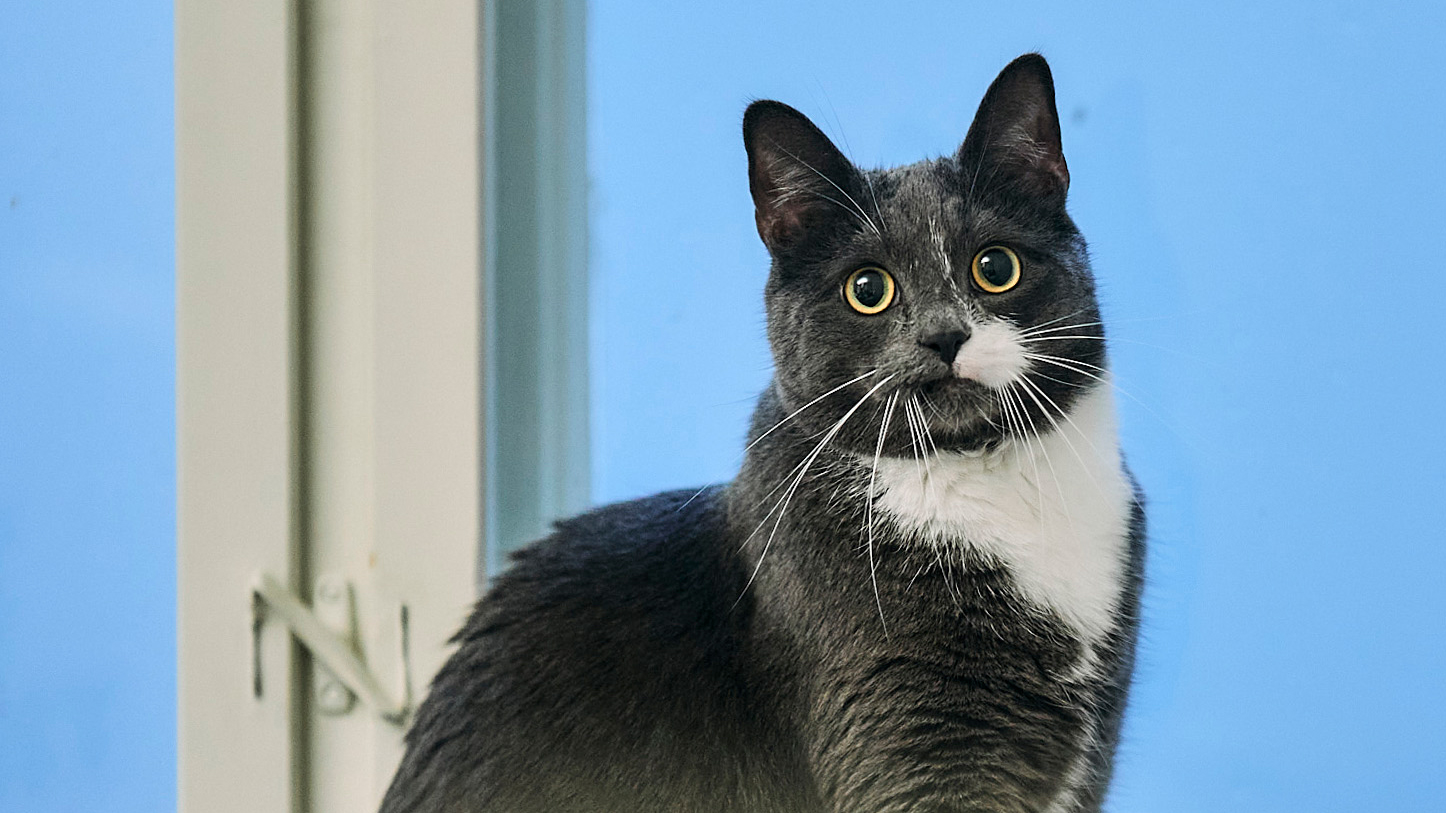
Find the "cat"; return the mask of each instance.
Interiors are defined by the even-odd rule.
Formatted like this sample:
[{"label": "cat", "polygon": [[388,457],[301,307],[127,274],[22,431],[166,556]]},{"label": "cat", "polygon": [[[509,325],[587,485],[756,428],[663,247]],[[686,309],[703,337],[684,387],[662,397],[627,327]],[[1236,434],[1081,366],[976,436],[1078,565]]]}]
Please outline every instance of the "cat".
[{"label": "cat", "polygon": [[1041,55],[1027,54],[1009,64],[988,89],[959,151],[951,156],[886,170],[856,168],[804,114],[774,100],[751,103],[742,122],[758,231],[773,260],[764,298],[775,374],[757,404],[741,471],[727,484],[609,505],[558,523],[553,534],[518,553],[455,638],[459,645],[420,707],[382,812],[642,812],[983,811],[1070,813],[1099,810],[1109,781],[1133,664],[1145,539],[1142,501],[1119,451],[1102,325],[1083,239],[1065,209],[1068,184],[1050,69]]}]

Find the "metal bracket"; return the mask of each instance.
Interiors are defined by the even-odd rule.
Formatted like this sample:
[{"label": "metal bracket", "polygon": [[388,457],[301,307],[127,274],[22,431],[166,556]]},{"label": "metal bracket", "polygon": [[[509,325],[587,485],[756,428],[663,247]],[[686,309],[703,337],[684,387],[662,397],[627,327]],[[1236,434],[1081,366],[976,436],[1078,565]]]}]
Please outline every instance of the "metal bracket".
[{"label": "metal bracket", "polygon": [[[352,651],[359,652],[355,604],[351,583],[338,574],[324,574],[317,578],[311,604],[312,612],[320,623],[334,634]],[[357,696],[326,666],[317,659],[313,659],[314,703],[319,713],[330,716],[340,716],[348,714],[356,704]]]},{"label": "metal bracket", "polygon": [[403,603],[398,616],[403,678],[403,697],[399,702],[392,699],[357,653],[349,634],[344,638],[332,630],[339,628],[349,631],[351,627],[350,588],[343,579],[325,578],[318,581],[318,598],[331,607],[321,608],[330,623],[324,623],[283,584],[271,575],[262,573],[252,588],[252,644],[253,693],[259,698],[262,693],[260,637],[268,614],[276,615],[338,684],[334,689],[322,683],[319,706],[325,713],[344,714],[351,706],[351,696],[358,697],[377,712],[384,721],[400,727],[405,727],[411,711],[411,697],[407,606]]}]

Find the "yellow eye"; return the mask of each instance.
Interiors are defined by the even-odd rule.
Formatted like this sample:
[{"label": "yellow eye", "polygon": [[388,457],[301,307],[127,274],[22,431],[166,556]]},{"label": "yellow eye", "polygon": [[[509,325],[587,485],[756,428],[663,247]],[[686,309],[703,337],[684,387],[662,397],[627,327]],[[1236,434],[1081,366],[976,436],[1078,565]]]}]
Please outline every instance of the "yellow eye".
[{"label": "yellow eye", "polygon": [[1022,263],[1015,251],[1003,246],[991,246],[980,251],[972,261],[972,275],[975,282],[982,290],[991,293],[1002,293],[1015,287],[1020,280],[1022,272]]},{"label": "yellow eye", "polygon": [[888,272],[876,267],[863,267],[853,272],[844,283],[844,291],[845,299],[852,308],[861,314],[870,315],[877,314],[888,308],[895,298],[896,288],[895,281]]}]

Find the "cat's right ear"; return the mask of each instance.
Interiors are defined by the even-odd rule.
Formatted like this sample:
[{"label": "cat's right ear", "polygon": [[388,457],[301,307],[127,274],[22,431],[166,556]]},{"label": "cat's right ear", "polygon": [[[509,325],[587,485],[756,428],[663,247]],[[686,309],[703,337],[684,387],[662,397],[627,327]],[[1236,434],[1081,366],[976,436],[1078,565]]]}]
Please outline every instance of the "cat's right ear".
[{"label": "cat's right ear", "polygon": [[773,255],[788,254],[835,227],[839,219],[852,216],[848,202],[858,199],[859,174],[852,164],[806,116],[786,104],[764,99],[751,104],[744,114],[743,135],[748,157],[750,191],[755,205],[755,218],[760,237]]},{"label": "cat's right ear", "polygon": [[1032,197],[1052,201],[1062,206],[1071,180],[1061,145],[1061,132],[1056,106],[1052,74],[1046,60],[1036,52],[1018,57],[1004,68],[985,94],[959,153],[958,160],[973,179],[985,178],[985,183],[1011,184],[1015,189]]}]

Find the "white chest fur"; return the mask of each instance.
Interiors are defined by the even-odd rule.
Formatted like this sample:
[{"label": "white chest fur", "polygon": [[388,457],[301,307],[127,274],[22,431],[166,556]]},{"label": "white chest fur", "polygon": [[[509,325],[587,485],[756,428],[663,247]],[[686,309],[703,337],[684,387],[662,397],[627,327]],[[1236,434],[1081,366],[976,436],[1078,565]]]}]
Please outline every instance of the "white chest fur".
[{"label": "white chest fur", "polygon": [[897,524],[934,546],[967,545],[1004,563],[1025,598],[1056,613],[1090,644],[1114,627],[1116,608],[1126,574],[1128,528],[1132,491],[1122,467],[1112,393],[1102,384],[1080,397],[1065,420],[1029,443],[1017,442],[992,453],[976,455],[945,453],[929,456],[923,465],[905,457],[879,460],[875,489],[877,506]]}]

